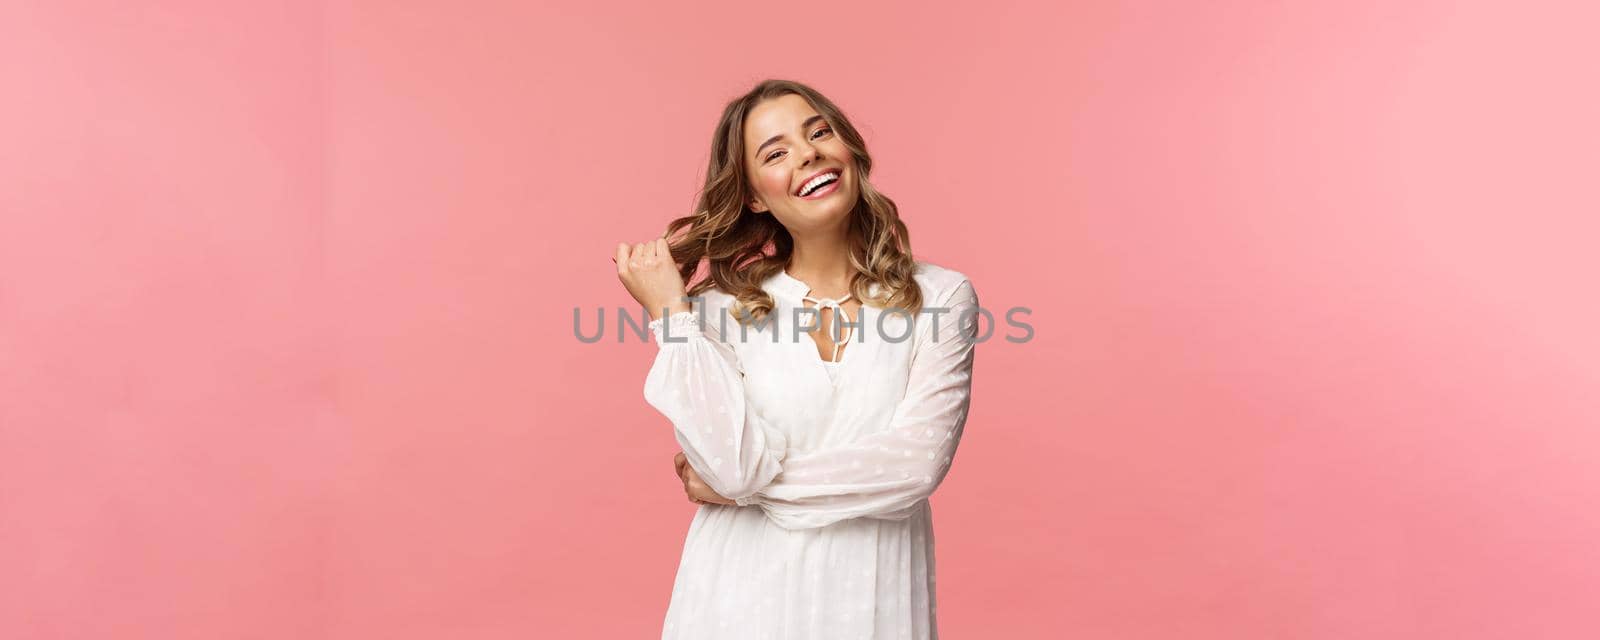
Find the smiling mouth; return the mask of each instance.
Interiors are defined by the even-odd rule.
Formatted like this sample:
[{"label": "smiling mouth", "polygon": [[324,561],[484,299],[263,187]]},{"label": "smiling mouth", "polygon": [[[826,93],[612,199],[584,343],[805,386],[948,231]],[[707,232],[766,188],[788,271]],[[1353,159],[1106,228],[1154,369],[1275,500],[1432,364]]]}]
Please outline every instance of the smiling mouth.
[{"label": "smiling mouth", "polygon": [[797,193],[798,197],[805,198],[829,189],[830,185],[836,185],[841,178],[841,172],[836,170],[831,170],[806,183]]}]

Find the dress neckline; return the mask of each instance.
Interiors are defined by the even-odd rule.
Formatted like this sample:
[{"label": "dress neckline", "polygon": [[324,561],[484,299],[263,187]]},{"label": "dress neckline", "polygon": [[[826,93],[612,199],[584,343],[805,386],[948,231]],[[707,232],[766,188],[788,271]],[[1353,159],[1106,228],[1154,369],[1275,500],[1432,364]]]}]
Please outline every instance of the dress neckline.
[{"label": "dress neckline", "polygon": [[[791,299],[797,300],[807,295],[812,291],[812,287],[807,283],[793,276],[784,268],[769,278],[767,288],[769,292],[776,291],[784,294]],[[876,295],[881,288],[877,283],[871,283],[868,288],[870,294]],[[846,297],[853,297],[848,292],[835,299],[842,299]],[[866,301],[861,301],[861,306],[867,306]]]},{"label": "dress neckline", "polygon": [[[855,296],[847,292],[838,298],[825,298],[808,295],[812,289],[810,285],[788,273],[786,269],[782,269],[768,279],[766,289],[771,293],[782,294],[788,302],[797,306],[804,307],[807,300],[817,303],[819,307],[826,306],[834,307],[836,312],[841,311],[840,303]],[[835,370],[843,363],[852,360],[854,352],[860,350],[861,344],[855,333],[860,327],[852,327],[843,343],[834,345],[838,360],[824,359],[813,347],[815,340],[806,340],[809,356],[807,360],[818,363],[831,379]],[[859,306],[857,317],[851,319],[846,311],[846,321],[859,325],[867,312],[869,305],[863,301]],[[874,283],[869,288],[873,293],[877,293],[879,287]]]},{"label": "dress neckline", "polygon": [[806,295],[810,292],[812,288],[809,284],[794,277],[785,270],[781,270],[771,278],[775,288],[782,292],[786,293],[793,298],[798,298]]}]

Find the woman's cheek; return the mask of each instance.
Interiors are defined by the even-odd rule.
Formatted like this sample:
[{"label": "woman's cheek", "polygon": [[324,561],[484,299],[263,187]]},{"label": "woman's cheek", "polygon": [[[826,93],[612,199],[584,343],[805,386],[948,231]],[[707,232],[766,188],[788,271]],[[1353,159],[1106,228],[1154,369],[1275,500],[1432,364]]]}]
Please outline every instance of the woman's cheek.
[{"label": "woman's cheek", "polygon": [[768,173],[763,175],[762,179],[763,191],[771,198],[782,196],[787,194],[787,188],[788,180],[783,176]]}]

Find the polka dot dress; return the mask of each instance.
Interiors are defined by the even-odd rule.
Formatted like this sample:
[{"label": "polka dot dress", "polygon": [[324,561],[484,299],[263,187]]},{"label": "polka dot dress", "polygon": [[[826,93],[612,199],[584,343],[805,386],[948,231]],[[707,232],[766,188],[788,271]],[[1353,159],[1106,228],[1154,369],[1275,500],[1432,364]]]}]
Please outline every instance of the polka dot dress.
[{"label": "polka dot dress", "polygon": [[920,261],[914,276],[923,293],[923,312],[912,314],[862,304],[854,319],[836,312],[834,337],[845,338],[829,363],[806,330],[817,326],[811,286],[782,271],[761,284],[778,304],[763,322],[741,326],[729,312],[734,298],[718,290],[708,291],[686,311],[648,323],[659,349],[645,381],[645,400],[667,417],[692,467],[715,490],[738,504],[700,506],[689,525],[663,626],[663,639],[704,640],[919,640],[937,638],[934,539],[929,498],[950,470],[970,405],[977,299],[973,285],[959,272]]}]

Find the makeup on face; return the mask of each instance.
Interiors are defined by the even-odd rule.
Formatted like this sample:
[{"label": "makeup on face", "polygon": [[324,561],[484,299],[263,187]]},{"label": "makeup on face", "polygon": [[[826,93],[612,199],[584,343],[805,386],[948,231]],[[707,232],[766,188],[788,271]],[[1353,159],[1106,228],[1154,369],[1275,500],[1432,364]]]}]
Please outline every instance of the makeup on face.
[{"label": "makeup on face", "polygon": [[844,180],[849,177],[854,184],[853,175],[846,175],[852,168],[848,148],[835,132],[831,123],[798,95],[786,95],[757,105],[750,114],[745,126],[748,140],[762,140],[752,155],[750,168],[752,186],[767,194],[769,201],[781,190],[793,198],[821,203],[831,201],[831,196],[843,192]]}]

